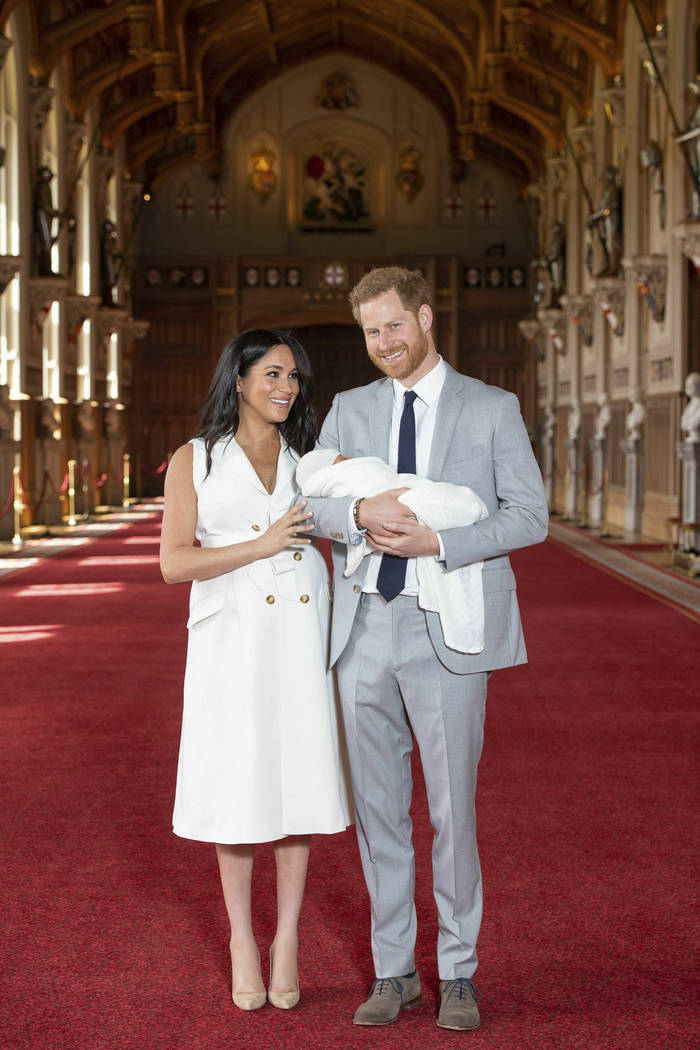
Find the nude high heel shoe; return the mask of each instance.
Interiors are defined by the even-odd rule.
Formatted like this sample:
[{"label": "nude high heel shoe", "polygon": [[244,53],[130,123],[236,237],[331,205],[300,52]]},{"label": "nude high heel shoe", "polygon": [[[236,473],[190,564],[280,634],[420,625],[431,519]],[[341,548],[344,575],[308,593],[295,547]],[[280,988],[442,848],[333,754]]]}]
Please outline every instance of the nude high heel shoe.
[{"label": "nude high heel shoe", "polygon": [[[266,1003],[267,995],[264,990],[260,992],[236,992],[233,986],[234,982],[233,963],[232,964],[232,999],[235,1006],[244,1011],[252,1011],[260,1008]],[[258,962],[260,968],[260,956],[258,951]]]},{"label": "nude high heel shoe", "polygon": [[[300,995],[299,982],[297,978],[295,991],[276,991],[270,986],[268,989],[267,997],[270,1004],[279,1009],[291,1009],[297,1005],[300,999]],[[273,952],[272,946],[270,949],[270,983],[272,978]]]}]

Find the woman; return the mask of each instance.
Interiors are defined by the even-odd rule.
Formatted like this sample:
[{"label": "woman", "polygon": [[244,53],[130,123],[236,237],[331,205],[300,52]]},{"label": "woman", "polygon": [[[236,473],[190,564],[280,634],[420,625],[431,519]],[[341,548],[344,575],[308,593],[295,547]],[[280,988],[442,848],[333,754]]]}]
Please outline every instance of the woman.
[{"label": "woman", "polygon": [[294,476],[297,459],[314,444],[315,431],[308,357],[299,342],[282,331],[255,329],[241,333],[228,344],[221,356],[203,412],[200,434],[174,453],[167,472],[161,547],[161,569],[166,583],[192,581],[183,720],[174,814],[174,833],[188,838],[215,842],[225,902],[231,926],[232,991],[234,1004],[247,1011],[261,1007],[267,998],[251,918],[251,881],[255,843],[273,841],[277,876],[277,929],[270,951],[271,971],[267,999],[279,1008],[291,1008],[298,1002],[297,929],[305,882],[311,834],[343,831],[350,822],[345,767],[341,752],[333,678],[326,672],[329,622],[328,576],[324,560],[307,535],[313,528],[303,502],[298,502]]}]

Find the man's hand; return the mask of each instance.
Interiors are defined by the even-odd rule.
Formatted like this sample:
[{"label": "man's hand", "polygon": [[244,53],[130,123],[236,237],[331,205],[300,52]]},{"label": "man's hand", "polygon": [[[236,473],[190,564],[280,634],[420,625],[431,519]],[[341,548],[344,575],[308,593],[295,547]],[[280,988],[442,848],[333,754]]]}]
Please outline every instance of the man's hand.
[{"label": "man's hand", "polygon": [[371,498],[363,498],[359,508],[359,522],[362,528],[366,528],[376,546],[377,538],[387,540],[395,538],[395,532],[385,529],[385,523],[390,522],[400,525],[412,523],[416,525],[416,518],[412,511],[396,498],[408,489],[399,487]]},{"label": "man's hand", "polygon": [[415,520],[411,522],[385,522],[384,527],[384,532],[379,536],[368,531],[367,536],[373,546],[379,551],[403,557],[415,557],[425,555],[438,555],[440,551],[439,541],[436,533],[426,527],[419,525]]}]

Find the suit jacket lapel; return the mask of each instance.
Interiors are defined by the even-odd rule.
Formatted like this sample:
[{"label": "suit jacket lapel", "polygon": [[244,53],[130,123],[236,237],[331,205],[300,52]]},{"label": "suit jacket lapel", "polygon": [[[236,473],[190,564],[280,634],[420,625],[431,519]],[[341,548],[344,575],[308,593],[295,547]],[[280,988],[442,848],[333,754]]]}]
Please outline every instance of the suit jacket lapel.
[{"label": "suit jacket lapel", "polygon": [[393,382],[387,377],[376,386],[374,399],[369,404],[369,429],[371,454],[375,454],[387,462],[389,461],[391,426],[394,397]]},{"label": "suit jacket lapel", "polygon": [[429,476],[434,479],[439,479],[453,440],[453,436],[457,422],[465,406],[464,384],[463,378],[448,365],[447,372],[437,407],[437,414],[432,443],[429,470]]}]

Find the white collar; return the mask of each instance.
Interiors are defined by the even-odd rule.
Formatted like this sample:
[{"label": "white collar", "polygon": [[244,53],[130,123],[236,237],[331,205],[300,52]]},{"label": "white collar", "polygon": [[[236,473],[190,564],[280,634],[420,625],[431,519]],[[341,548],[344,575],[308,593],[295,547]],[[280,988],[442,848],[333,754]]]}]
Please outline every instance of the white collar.
[{"label": "white collar", "polygon": [[[440,394],[446,377],[446,364],[440,355],[438,361],[434,367],[411,388],[425,405],[429,407],[436,401]],[[395,403],[403,405],[404,396],[408,388],[402,385],[399,380],[393,379]]]}]

